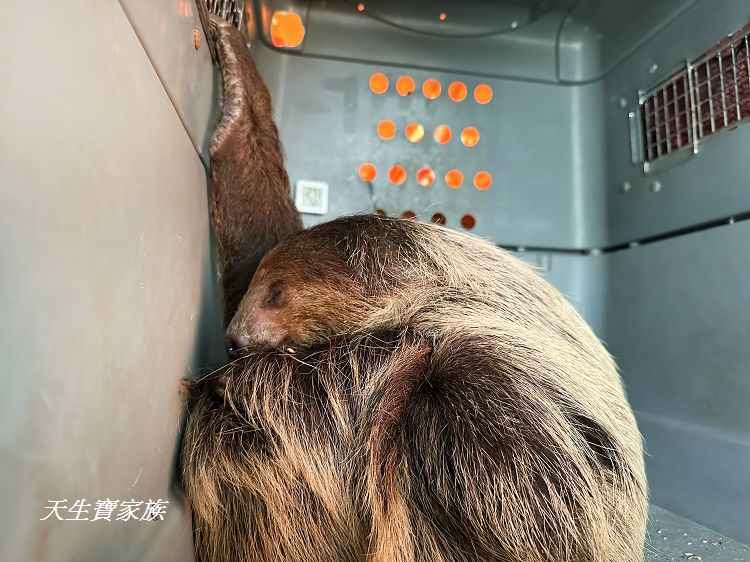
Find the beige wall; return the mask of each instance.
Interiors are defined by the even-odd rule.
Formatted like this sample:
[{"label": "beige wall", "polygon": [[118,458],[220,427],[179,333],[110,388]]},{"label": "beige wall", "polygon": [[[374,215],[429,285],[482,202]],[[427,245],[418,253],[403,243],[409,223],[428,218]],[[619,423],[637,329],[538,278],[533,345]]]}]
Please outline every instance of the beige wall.
[{"label": "beige wall", "polygon": [[[190,33],[198,20],[192,4],[182,1],[130,2],[132,10],[124,10],[117,1],[70,1],[31,6],[17,2],[4,3],[0,54],[0,348],[0,561],[192,560],[190,518],[174,488],[174,465],[180,421],[179,380],[183,375],[220,358],[221,334],[211,262],[205,169],[195,148],[205,142],[205,128],[213,106],[213,75],[205,44],[196,53]],[[171,501],[164,522],[102,522],[40,521],[49,499],[105,499],[160,498]],[[150,14],[160,25],[140,30],[136,17]],[[180,93],[187,80],[207,82],[211,87]],[[185,72],[156,72],[176,64]],[[161,49],[162,58],[153,64],[153,51]]]}]

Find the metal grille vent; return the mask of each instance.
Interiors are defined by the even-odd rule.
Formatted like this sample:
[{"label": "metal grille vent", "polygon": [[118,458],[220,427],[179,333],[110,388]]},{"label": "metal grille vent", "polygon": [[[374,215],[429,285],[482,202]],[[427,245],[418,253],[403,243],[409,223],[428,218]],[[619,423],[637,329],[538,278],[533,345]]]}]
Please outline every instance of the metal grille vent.
[{"label": "metal grille vent", "polygon": [[230,23],[239,28],[241,27],[242,19],[244,12],[244,0],[206,0],[206,4],[209,12],[214,15]]},{"label": "metal grille vent", "polygon": [[217,56],[213,28],[212,18],[222,19],[234,26],[243,32],[244,0],[197,0],[198,13],[207,39],[207,45],[213,61],[217,62]]},{"label": "metal grille vent", "polygon": [[736,125],[750,117],[750,51],[749,46],[750,24],[694,61],[688,63],[684,69],[640,96],[640,116],[643,146],[642,159],[647,168],[651,163],[674,152],[690,147],[696,152],[700,141],[713,134]]}]

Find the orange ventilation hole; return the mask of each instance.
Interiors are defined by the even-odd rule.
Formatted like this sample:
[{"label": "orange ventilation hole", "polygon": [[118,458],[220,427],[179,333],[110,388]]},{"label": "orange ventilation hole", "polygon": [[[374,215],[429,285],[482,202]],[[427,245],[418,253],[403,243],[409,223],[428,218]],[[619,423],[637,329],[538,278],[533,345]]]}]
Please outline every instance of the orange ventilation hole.
[{"label": "orange ventilation hole", "polygon": [[388,177],[391,183],[397,185],[402,185],[407,178],[407,173],[403,166],[399,165],[394,165],[389,169],[388,173]]},{"label": "orange ventilation hole", "polygon": [[447,18],[447,14],[444,12],[440,12],[438,19],[441,21],[445,21]]},{"label": "orange ventilation hole", "polygon": [[291,11],[278,10],[273,13],[271,20],[270,32],[273,45],[277,47],[286,47],[293,48],[298,46],[302,43],[305,33],[304,25],[299,14]]},{"label": "orange ventilation hole", "polygon": [[448,187],[452,189],[456,189],[460,188],[463,183],[464,179],[463,175],[461,171],[457,169],[452,169],[447,172],[445,176],[445,182]]},{"label": "orange ventilation hole", "polygon": [[422,89],[423,95],[428,99],[432,100],[437,99],[440,95],[442,90],[442,86],[438,80],[430,78],[423,82]]},{"label": "orange ventilation hole", "polygon": [[415,82],[412,77],[408,76],[402,76],[397,79],[396,85],[396,89],[399,95],[403,96],[407,96],[416,90],[416,86]]},{"label": "orange ventilation hole", "polygon": [[389,84],[388,78],[382,73],[377,72],[377,73],[372,74],[369,80],[369,86],[372,92],[376,94],[382,94],[386,92],[388,88]]},{"label": "orange ventilation hole", "polygon": [[476,220],[473,215],[469,214],[462,216],[460,223],[463,228],[467,230],[470,230],[474,228],[476,224]]},{"label": "orange ventilation hole", "polygon": [[480,135],[478,129],[472,126],[470,126],[463,129],[460,136],[461,140],[464,145],[468,147],[472,147],[476,146],[480,139]]},{"label": "orange ventilation hole", "polygon": [[450,127],[446,125],[439,125],[434,129],[433,137],[436,142],[440,144],[444,144],[448,143],[451,139],[452,133]]},{"label": "orange ventilation hole", "polygon": [[402,217],[406,219],[415,219],[417,215],[413,211],[407,210],[402,213]]},{"label": "orange ventilation hole", "polygon": [[367,162],[360,165],[358,172],[359,177],[362,181],[371,182],[376,178],[377,174],[377,168],[371,163]]},{"label": "orange ventilation hole", "polygon": [[431,222],[435,224],[444,225],[446,224],[446,218],[444,214],[440,213],[435,213],[431,218]]},{"label": "orange ventilation hole", "polygon": [[474,92],[474,98],[476,102],[483,105],[489,103],[493,98],[493,89],[487,84],[480,84],[475,87]]},{"label": "orange ventilation hole", "polygon": [[459,102],[463,101],[466,97],[468,92],[467,86],[463,82],[457,81],[451,83],[448,88],[448,94],[451,100],[455,102]]},{"label": "orange ventilation hole", "polygon": [[405,135],[408,140],[413,143],[416,143],[422,140],[424,136],[424,127],[420,124],[411,122],[407,125],[405,129]]},{"label": "orange ventilation hole", "polygon": [[380,138],[384,140],[390,140],[395,136],[396,132],[396,126],[393,121],[388,119],[384,119],[379,122],[377,126],[377,133]]},{"label": "orange ventilation hole", "polygon": [[435,174],[433,170],[427,167],[425,167],[418,170],[416,177],[419,184],[423,186],[427,187],[431,186],[434,182],[435,178]]},{"label": "orange ventilation hole", "polygon": [[489,189],[492,184],[492,177],[490,173],[485,171],[481,171],[476,173],[473,179],[474,186],[479,190],[485,190]]},{"label": "orange ventilation hole", "polygon": [[364,3],[360,3],[357,5],[357,9],[359,12],[363,12],[365,8],[365,7]]}]

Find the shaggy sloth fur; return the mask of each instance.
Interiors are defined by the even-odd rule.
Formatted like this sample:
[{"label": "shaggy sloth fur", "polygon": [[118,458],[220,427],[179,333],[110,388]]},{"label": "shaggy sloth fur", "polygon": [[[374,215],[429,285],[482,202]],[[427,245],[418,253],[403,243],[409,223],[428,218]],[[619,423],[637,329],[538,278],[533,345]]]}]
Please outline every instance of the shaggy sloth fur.
[{"label": "shaggy sloth fur", "polygon": [[263,260],[254,280],[255,288],[284,285],[278,320],[300,326],[285,338],[283,349],[253,351],[189,388],[189,414],[182,456],[184,484],[194,512],[196,554],[199,560],[429,562],[628,562],[641,560],[648,506],[641,439],[614,364],[594,334],[562,296],[522,261],[479,239],[434,225],[372,217],[350,217],[308,229],[282,243]]}]

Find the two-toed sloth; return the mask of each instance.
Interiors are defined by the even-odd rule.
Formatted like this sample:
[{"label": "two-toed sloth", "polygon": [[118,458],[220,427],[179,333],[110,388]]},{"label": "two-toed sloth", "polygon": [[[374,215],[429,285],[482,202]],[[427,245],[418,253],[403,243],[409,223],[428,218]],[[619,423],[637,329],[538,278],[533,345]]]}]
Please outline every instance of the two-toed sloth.
[{"label": "two-toed sloth", "polygon": [[482,239],[434,225],[369,216],[342,218],[303,231],[292,203],[268,93],[238,32],[223,26],[217,32],[224,83],[224,111],[212,148],[213,210],[227,304],[228,347],[236,359],[226,367],[189,387],[186,435],[182,453],[183,481],[193,509],[196,555],[201,561],[410,562],[632,562],[641,561],[648,505],[641,439],[614,363],[597,338],[568,302],[524,262]]}]

